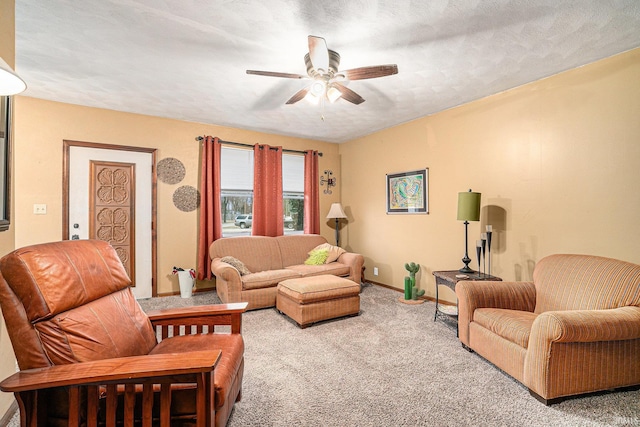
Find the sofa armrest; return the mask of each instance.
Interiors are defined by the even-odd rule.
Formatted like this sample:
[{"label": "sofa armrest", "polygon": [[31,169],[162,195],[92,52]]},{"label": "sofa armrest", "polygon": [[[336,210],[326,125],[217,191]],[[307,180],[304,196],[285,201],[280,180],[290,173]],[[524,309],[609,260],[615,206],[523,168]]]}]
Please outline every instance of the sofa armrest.
[{"label": "sofa armrest", "polygon": [[241,281],[241,276],[237,269],[229,264],[220,260],[221,259],[217,258],[212,261],[211,267],[212,269],[212,273],[217,277],[215,278],[220,278],[228,282],[237,281]]},{"label": "sofa armrest", "polygon": [[535,308],[535,302],[536,292],[533,282],[512,282],[490,281],[461,281],[456,284],[455,290],[458,301],[458,328],[460,341],[469,347],[469,325],[473,320],[474,311],[478,308],[496,308],[517,310],[533,312]]},{"label": "sofa armrest", "polygon": [[213,275],[216,277],[216,288],[219,296],[224,295],[227,299],[223,299],[223,302],[239,302],[242,289],[242,281],[241,276],[237,269],[225,262],[222,262],[220,258],[214,258],[211,265]]},{"label": "sofa armrest", "polygon": [[336,261],[349,266],[351,271],[350,279],[359,284],[361,283],[362,267],[364,263],[364,258],[361,254],[349,252],[342,253]]}]

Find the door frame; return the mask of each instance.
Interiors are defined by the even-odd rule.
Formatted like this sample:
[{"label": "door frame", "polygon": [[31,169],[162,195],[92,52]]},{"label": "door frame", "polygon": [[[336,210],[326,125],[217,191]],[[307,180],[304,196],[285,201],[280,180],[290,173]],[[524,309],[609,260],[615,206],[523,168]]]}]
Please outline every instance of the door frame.
[{"label": "door frame", "polygon": [[157,193],[157,180],[156,161],[157,149],[153,148],[140,147],[77,141],[69,140],[63,140],[63,189],[62,193],[63,197],[62,222],[62,236],[63,240],[69,240],[69,200],[70,152],[70,147],[77,147],[123,151],[127,151],[152,154],[152,181],[151,196],[152,200],[151,213],[151,235],[152,239],[151,244],[152,282],[151,287],[152,297],[157,297]]}]

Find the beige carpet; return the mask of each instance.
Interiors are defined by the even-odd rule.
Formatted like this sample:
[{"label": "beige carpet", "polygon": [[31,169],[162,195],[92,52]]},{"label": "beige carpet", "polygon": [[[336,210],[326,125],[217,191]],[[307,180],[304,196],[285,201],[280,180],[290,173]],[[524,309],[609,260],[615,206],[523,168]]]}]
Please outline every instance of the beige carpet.
[{"label": "beige carpet", "polygon": [[[243,331],[246,343],[243,400],[236,404],[228,425],[232,427],[261,426],[476,426],[640,426],[640,391],[612,393],[569,400],[547,408],[530,396],[526,388],[478,356],[463,349],[455,335],[455,331],[441,322],[433,322],[434,304],[408,305],[398,302],[399,293],[379,286],[366,286],[361,294],[361,316],[321,323],[302,330],[274,309],[252,311],[244,314]],[[140,301],[145,310],[156,307],[197,305],[218,302],[215,293],[197,294],[192,298],[169,297]]]}]

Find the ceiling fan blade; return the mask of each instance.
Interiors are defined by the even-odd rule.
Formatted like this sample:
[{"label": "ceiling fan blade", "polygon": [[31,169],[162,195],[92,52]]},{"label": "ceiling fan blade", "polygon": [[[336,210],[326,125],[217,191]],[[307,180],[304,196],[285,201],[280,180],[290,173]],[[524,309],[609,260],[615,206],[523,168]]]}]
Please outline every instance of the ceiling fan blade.
[{"label": "ceiling fan blade", "polygon": [[355,92],[343,85],[335,82],[331,85],[340,91],[342,95],[342,98],[348,101],[357,105],[365,101],[362,97]]},{"label": "ceiling fan blade", "polygon": [[299,91],[290,98],[286,103],[287,104],[293,104],[299,101],[305,97],[309,91],[311,86],[307,86]]},{"label": "ceiling fan blade", "polygon": [[278,72],[263,71],[251,70],[246,70],[247,75],[248,74],[259,75],[263,76],[278,77],[286,78],[299,79],[307,78],[307,76],[302,75],[298,74]]},{"label": "ceiling fan blade", "polygon": [[320,37],[310,35],[308,38],[310,60],[313,67],[317,70],[323,69],[326,73],[329,69],[329,52],[326,43],[325,39]]},{"label": "ceiling fan blade", "polygon": [[345,75],[346,78],[350,80],[358,80],[376,78],[396,74],[398,73],[398,68],[396,64],[391,64],[387,65],[383,65],[363,67],[356,68],[349,70],[341,71],[340,73]]}]

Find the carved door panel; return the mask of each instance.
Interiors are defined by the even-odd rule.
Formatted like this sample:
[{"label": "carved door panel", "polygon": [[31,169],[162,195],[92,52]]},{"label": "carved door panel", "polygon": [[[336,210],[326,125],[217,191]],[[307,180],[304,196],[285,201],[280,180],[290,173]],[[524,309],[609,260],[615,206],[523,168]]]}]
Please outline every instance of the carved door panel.
[{"label": "carved door panel", "polygon": [[91,160],[90,167],[89,236],[93,239],[99,239],[109,242],[116,250],[135,287],[135,188],[133,184],[135,180],[135,164],[129,163],[106,162]]},{"label": "carved door panel", "polygon": [[134,285],[132,290],[136,298],[149,298],[157,295],[156,284],[156,252],[155,225],[156,221],[155,174],[155,149],[119,146],[71,141],[65,141],[65,169],[63,201],[63,239],[83,239],[96,238],[109,241],[118,253]]}]

